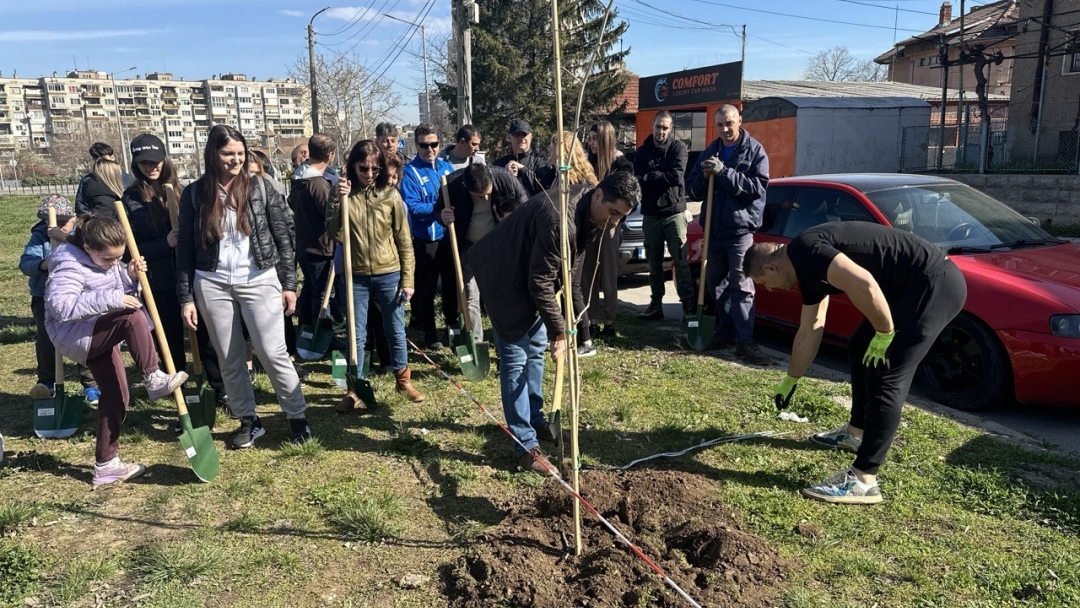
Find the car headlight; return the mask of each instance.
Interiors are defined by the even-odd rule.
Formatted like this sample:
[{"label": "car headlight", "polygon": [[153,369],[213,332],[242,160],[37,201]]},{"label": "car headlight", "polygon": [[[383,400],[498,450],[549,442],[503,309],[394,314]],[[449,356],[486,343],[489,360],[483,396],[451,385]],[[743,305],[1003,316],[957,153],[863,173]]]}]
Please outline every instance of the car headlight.
[{"label": "car headlight", "polygon": [[1080,338],[1080,315],[1072,314],[1070,315],[1055,315],[1050,317],[1050,327],[1052,335],[1060,337],[1075,338]]}]

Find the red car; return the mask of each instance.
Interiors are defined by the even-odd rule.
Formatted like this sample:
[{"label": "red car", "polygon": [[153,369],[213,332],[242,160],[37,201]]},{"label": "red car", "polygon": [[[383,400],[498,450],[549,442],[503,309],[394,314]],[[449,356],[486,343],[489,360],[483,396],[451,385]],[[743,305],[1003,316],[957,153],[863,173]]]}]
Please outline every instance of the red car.
[{"label": "red car", "polygon": [[[968,281],[968,299],[961,314],[945,329],[919,369],[923,384],[934,399],[962,410],[980,410],[1006,401],[1080,407],[1080,243],[1057,239],[995,199],[956,181],[932,176],[897,174],[839,174],[777,179],[769,182],[763,226],[754,240],[786,242],[808,228],[828,221],[869,221],[910,231],[944,248]],[[793,330],[798,326],[801,302],[797,289],[793,291],[757,290],[756,321]],[[826,341],[844,344],[863,317],[844,295],[831,298],[826,326]],[[694,221],[688,230],[691,263],[700,267],[702,227]]]}]

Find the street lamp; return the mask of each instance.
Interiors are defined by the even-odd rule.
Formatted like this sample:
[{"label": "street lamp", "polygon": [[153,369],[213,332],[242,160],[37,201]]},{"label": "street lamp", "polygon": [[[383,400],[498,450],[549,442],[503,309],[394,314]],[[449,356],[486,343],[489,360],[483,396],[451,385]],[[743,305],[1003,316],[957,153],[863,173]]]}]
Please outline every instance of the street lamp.
[{"label": "street lamp", "polygon": [[314,35],[313,22],[316,17],[323,12],[332,8],[327,6],[314,14],[309,21],[307,29],[308,41],[311,108],[312,125],[314,133],[320,133],[320,127],[318,113],[318,103],[315,60],[314,55]]},{"label": "street lamp", "polygon": [[113,88],[116,113],[117,124],[120,140],[121,151],[123,163],[123,169],[126,171],[130,170],[130,161],[128,147],[125,140],[122,123],[120,116],[120,105],[117,87],[115,80],[115,75],[123,74],[137,69],[137,65],[118,72],[110,73],[110,80]]},{"label": "street lamp", "polygon": [[430,103],[430,89],[428,85],[428,77],[425,28],[422,24],[412,22],[384,13],[384,16],[397,21],[417,27],[421,30],[422,37],[423,61],[423,77],[426,109],[428,122],[432,122]]}]

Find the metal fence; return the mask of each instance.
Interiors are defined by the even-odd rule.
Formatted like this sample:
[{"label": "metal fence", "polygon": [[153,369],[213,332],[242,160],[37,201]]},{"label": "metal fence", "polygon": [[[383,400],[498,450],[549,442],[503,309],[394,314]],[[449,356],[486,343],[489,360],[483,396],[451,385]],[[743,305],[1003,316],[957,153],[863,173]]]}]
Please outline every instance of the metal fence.
[{"label": "metal fence", "polygon": [[54,193],[73,198],[76,193],[77,188],[77,184],[54,185],[42,186],[24,186],[21,181],[5,180],[4,184],[0,184],[0,195],[25,195],[38,197]]},{"label": "metal fence", "polygon": [[971,125],[962,128],[957,125],[908,127],[903,130],[900,172],[945,171],[958,172],[1076,174],[1080,171],[1080,125],[1074,121],[1064,124],[1040,124],[1031,130],[1020,125],[996,122]]}]

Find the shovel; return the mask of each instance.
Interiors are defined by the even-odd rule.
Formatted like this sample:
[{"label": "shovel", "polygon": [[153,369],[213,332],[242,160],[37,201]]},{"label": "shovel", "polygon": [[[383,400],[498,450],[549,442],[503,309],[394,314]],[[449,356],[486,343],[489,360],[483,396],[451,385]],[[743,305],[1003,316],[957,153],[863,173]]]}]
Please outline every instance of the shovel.
[{"label": "shovel", "polygon": [[[471,381],[479,381],[486,377],[490,368],[490,357],[487,345],[476,343],[472,333],[471,320],[464,288],[464,282],[454,223],[450,222],[448,226],[452,253],[455,268],[460,315],[459,320],[460,331],[450,331],[450,344],[459,361],[460,368],[464,376]],[[441,191],[446,208],[453,209],[449,196],[446,177],[441,176]]]},{"label": "shovel", "polygon": [[[349,387],[347,378],[349,370],[348,358],[340,351],[334,350],[331,355],[331,361],[332,365],[331,369],[333,381],[338,388],[345,390]],[[365,351],[365,357],[360,376],[367,379],[369,373],[369,366],[371,351]]]},{"label": "shovel", "polygon": [[549,428],[555,439],[560,472],[564,477],[568,476],[570,469],[561,428],[561,414],[562,398],[565,368],[565,362],[566,353],[564,356],[557,359],[554,393],[548,420]]},{"label": "shovel", "polygon": [[[42,438],[66,438],[75,434],[82,419],[84,400],[80,398],[73,398],[66,395],[65,388],[63,357],[58,349],[55,349],[55,365],[54,392],[52,397],[33,400],[34,416],[33,422],[35,435]],[[48,224],[50,228],[57,226],[55,209],[49,208]],[[53,240],[52,246],[56,248],[57,242]]]},{"label": "shovel", "polygon": [[[177,407],[182,429],[179,439],[191,466],[196,475],[201,481],[208,482],[214,479],[219,471],[219,459],[210,429],[203,425],[194,428],[181,388],[177,387],[173,394]],[[173,362],[167,339],[159,317],[155,301],[145,271],[138,274],[146,306],[150,314],[161,350],[161,357],[169,374],[175,373]],[[115,204],[118,217],[123,225],[128,244],[129,251],[133,259],[141,259],[122,201],[117,200]]]},{"label": "shovel", "polygon": [[216,421],[216,395],[212,387],[206,382],[197,341],[197,333],[189,328],[188,335],[191,349],[194,372],[194,387],[190,389],[187,383],[184,387],[184,398],[189,407],[192,422],[192,426],[196,428],[205,426],[213,431]]},{"label": "shovel", "polygon": [[344,375],[347,389],[358,397],[369,408],[376,408],[377,404],[372,386],[367,378],[369,356],[365,356],[365,360],[362,369],[358,370],[357,357],[354,292],[351,253],[351,232],[349,214],[350,196],[346,195],[341,201],[342,209],[343,258],[345,276],[347,300],[347,316],[349,351],[348,366]]},{"label": "shovel", "polygon": [[684,321],[686,326],[687,338],[689,344],[694,350],[699,351],[705,350],[710,344],[713,338],[715,326],[715,317],[705,313],[704,301],[706,286],[706,272],[713,207],[713,190],[715,175],[709,176],[701,262],[697,300],[696,313],[693,317],[686,317]]},{"label": "shovel", "polygon": [[326,354],[333,338],[333,328],[327,314],[330,299],[332,292],[335,275],[333,264],[331,264],[326,287],[318,315],[311,326],[302,326],[299,331],[296,348],[298,354],[305,360],[314,360],[322,358]]}]

